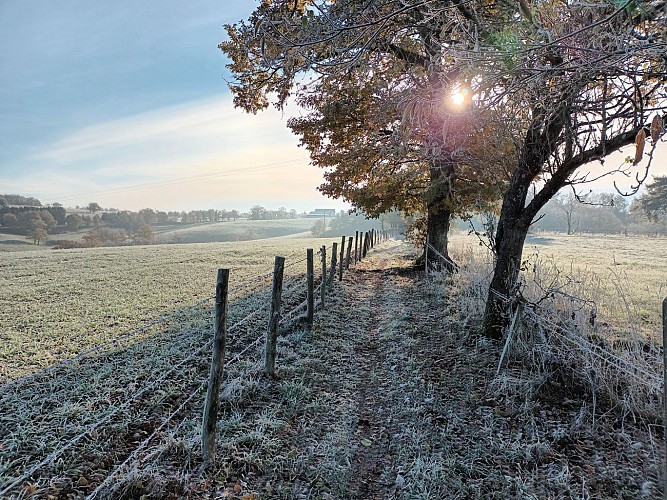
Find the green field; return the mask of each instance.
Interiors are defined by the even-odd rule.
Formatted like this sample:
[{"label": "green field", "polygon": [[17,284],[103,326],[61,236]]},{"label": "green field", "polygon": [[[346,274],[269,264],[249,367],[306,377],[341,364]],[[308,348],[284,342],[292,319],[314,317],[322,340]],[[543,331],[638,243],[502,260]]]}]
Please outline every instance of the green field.
[{"label": "green field", "polygon": [[292,235],[308,236],[315,221],[315,219],[301,219],[269,220],[257,220],[239,219],[235,221],[230,221],[188,226],[176,225],[168,227],[156,227],[156,234],[158,241],[168,243],[176,241],[183,243],[231,242],[281,237]]}]

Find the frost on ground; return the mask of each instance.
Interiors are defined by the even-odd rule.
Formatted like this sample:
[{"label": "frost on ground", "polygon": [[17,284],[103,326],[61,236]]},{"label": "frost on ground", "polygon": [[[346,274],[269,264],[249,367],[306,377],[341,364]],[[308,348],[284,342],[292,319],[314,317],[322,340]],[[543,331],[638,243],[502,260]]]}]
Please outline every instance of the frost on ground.
[{"label": "frost on ground", "polygon": [[[660,426],[635,421],[606,401],[592,401],[586,392],[562,381],[544,381],[538,389],[522,390],[522,373],[514,367],[498,379],[495,375],[501,346],[479,340],[460,288],[446,279],[428,280],[410,264],[414,261],[407,246],[389,241],[376,248],[340,282],[335,281],[324,310],[317,310],[313,331],[296,328],[285,332],[279,343],[276,379],[263,377],[261,347],[227,366],[219,422],[217,462],[206,471],[201,469],[199,437],[202,397],[195,398],[182,415],[100,490],[99,498],[297,498],[443,499],[454,498],[657,498],[664,435]],[[34,491],[37,497],[82,498],[96,490],[105,475],[91,475],[91,464],[58,467],[56,479],[69,485],[59,491],[43,476]],[[193,363],[159,400],[133,410],[148,422],[167,407],[173,408],[189,382],[206,373],[205,363]],[[105,456],[99,441],[111,441],[111,424],[90,437],[86,453],[102,464]],[[136,425],[117,430],[130,448],[140,443],[149,430]]]}]

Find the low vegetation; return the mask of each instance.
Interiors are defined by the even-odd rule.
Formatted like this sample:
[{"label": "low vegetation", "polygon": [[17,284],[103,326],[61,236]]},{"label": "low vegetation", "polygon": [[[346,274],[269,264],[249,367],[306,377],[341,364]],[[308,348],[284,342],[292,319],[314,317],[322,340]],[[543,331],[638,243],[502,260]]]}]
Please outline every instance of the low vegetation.
[{"label": "low vegetation", "polygon": [[[0,310],[17,301],[26,304],[2,318],[2,332],[10,332],[2,363],[5,385],[0,388],[0,492],[22,474],[26,476],[5,496],[47,498],[322,498],[543,498],[582,497],[656,498],[658,491],[663,433],[658,423],[659,396],[626,374],[580,350],[564,347],[554,342],[574,311],[586,325],[595,302],[595,330],[580,331],[580,339],[594,340],[607,351],[647,372],[659,373],[659,358],[643,349],[648,337],[633,345],[612,341],[629,338],[619,318],[608,318],[604,295],[582,295],[589,300],[577,305],[569,294],[583,291],[587,272],[557,271],[547,262],[527,255],[526,298],[537,302],[549,286],[561,292],[563,300],[533,308],[557,325],[546,327],[527,314],[501,370],[496,373],[503,346],[477,336],[489,277],[488,259],[473,240],[458,234],[451,252],[462,267],[454,279],[436,273],[426,280],[409,246],[394,241],[380,246],[334,286],[324,311],[318,310],[314,330],[285,329],[279,343],[277,379],[262,375],[262,352],[273,254],[287,254],[286,301],[300,300],[304,249],[332,243],[322,239],[280,239],[249,243],[110,248],[9,254],[4,290],[14,290]],[[211,340],[211,300],[216,267],[232,268],[231,326],[230,333],[218,439],[218,461],[207,471],[201,470],[199,430]],[[646,331],[657,327],[646,321]],[[75,355],[69,362],[53,363]]]}]

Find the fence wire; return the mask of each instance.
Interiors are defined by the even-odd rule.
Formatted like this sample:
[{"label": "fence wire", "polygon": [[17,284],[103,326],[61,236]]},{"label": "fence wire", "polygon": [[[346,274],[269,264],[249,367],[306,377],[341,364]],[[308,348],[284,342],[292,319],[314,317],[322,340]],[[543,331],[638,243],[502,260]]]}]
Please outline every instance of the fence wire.
[{"label": "fence wire", "polygon": [[[54,464],[57,459],[87,436],[122,412],[130,408],[133,403],[163,382],[186,364],[197,358],[212,345],[213,339],[209,338],[189,355],[177,362],[168,370],[139,389],[130,397],[119,403],[110,411],[52,451],[45,457],[26,469],[20,476],[10,480],[0,491],[0,497],[5,495],[39,471]],[[94,354],[99,353],[110,347],[147,331],[151,328],[171,320],[185,317],[187,313],[196,309],[213,300],[213,296],[198,301],[182,309],[159,317],[139,327],[129,331],[109,341],[94,347],[27,376],[12,381],[0,387],[0,394],[41,376],[45,376],[60,368]],[[162,419],[161,423],[119,464],[106,477],[87,498],[92,499],[98,496],[128,464],[132,463],[156,436],[199,394],[202,384],[198,382],[197,386],[179,406]],[[245,280],[233,290],[234,296],[244,295],[249,296],[266,287],[273,274],[273,270]],[[268,314],[270,305],[265,305],[238,319],[234,319],[233,324],[227,330],[230,334],[263,314]],[[304,276],[301,274],[290,279],[283,292],[286,299],[285,303],[294,301],[293,292],[304,288]],[[224,363],[227,367],[236,362],[249,351],[259,345],[265,337],[263,333]],[[306,307],[306,300],[293,307],[282,317],[280,324],[284,323]],[[319,283],[314,290],[315,295],[328,281],[318,276]],[[284,268],[291,268],[306,261],[307,257],[290,263]],[[185,420],[184,420],[169,434],[173,437]],[[316,255],[321,256],[323,253],[321,248]],[[304,292],[296,297],[303,297]],[[328,255],[333,253],[330,249]]]}]

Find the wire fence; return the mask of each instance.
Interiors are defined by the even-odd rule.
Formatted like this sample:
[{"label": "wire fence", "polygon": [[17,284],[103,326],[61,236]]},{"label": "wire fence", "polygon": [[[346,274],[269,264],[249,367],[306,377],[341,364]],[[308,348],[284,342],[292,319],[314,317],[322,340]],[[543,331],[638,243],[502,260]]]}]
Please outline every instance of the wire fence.
[{"label": "wire fence", "polygon": [[[187,382],[187,387],[158,422],[154,422],[151,432],[118,463],[113,466],[104,479],[95,486],[86,498],[102,498],[107,487],[122,481],[140,465],[136,462],[144,450],[173,423],[174,428],[166,433],[167,439],[173,439],[187,420],[183,415],[195,413],[193,405],[200,403],[208,374],[204,367],[213,342],[210,326],[192,341],[192,349],[169,364],[169,368],[143,380],[137,390],[93,417],[93,421],[84,425],[72,419],[68,420],[68,426],[72,431],[60,432],[60,436],[40,454],[36,451],[5,467],[0,464],[0,497],[22,496],[48,475],[47,471],[62,464],[64,455],[75,450],[106,426],[135,412],[142,412],[143,399],[171,381]],[[211,296],[168,314],[157,317],[143,325],[123,333],[110,340],[27,376],[12,381],[0,387],[0,403],[9,407],[22,398],[22,388],[32,394],[35,384],[42,380],[49,385],[62,372],[76,369],[86,360],[103,363],[107,352],[118,349],[123,343],[166,323],[173,322],[177,331],[179,321],[191,315],[208,316],[207,324],[211,324],[211,310],[207,306],[215,297]],[[273,270],[242,280],[230,293],[233,300],[228,331],[234,338],[231,346],[239,350],[225,360],[225,367],[232,366],[252,352],[257,356],[263,340],[270,309],[267,286],[273,275]],[[280,324],[284,327],[305,309],[306,285],[305,272],[298,268],[308,260],[293,254],[292,259],[285,267],[290,269],[290,275],[285,282],[282,301],[284,311]],[[8,428],[10,420],[0,417],[0,430],[15,435],[20,431]],[[316,274],[316,292],[327,286],[327,277]],[[179,337],[168,337],[163,342],[172,342],[192,335],[192,331],[186,331]],[[43,425],[48,425],[50,414],[33,414],[40,419]],[[28,405],[30,397],[26,395],[21,404]],[[153,451],[143,458],[144,462],[157,452]],[[333,245],[325,251],[331,256]],[[81,398],[77,404],[87,405]],[[8,473],[18,469],[16,476]],[[118,479],[124,473],[124,479]],[[321,257],[321,250],[316,254]]]}]

